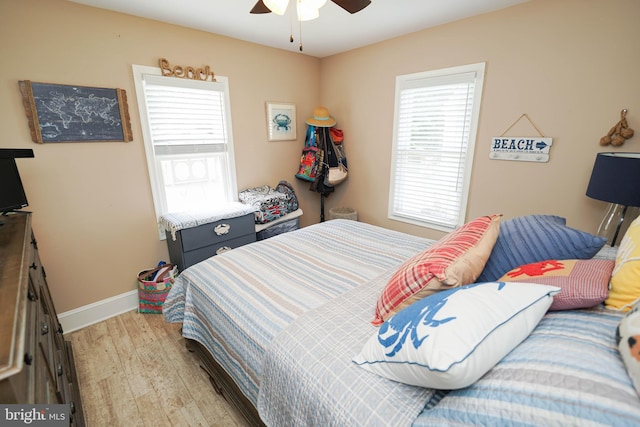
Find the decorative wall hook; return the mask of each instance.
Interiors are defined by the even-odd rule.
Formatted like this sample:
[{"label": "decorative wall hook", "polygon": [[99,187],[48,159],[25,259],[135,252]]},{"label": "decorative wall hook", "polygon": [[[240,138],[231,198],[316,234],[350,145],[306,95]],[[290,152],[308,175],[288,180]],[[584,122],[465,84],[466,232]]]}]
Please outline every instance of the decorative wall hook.
[{"label": "decorative wall hook", "polygon": [[[549,157],[550,149],[553,143],[553,138],[549,137],[545,137],[538,127],[534,124],[525,112],[503,132],[501,136],[491,138],[490,159],[535,162],[545,163],[549,161]],[[538,136],[505,136],[513,126],[524,118],[525,118],[538,134]]]},{"label": "decorative wall hook", "polygon": [[611,129],[607,135],[603,136],[600,140],[600,145],[605,146],[610,144],[617,147],[623,145],[626,140],[630,138],[634,135],[634,130],[628,127],[628,123],[626,117],[628,109],[623,109],[621,112],[621,118],[619,122],[613,127]]}]

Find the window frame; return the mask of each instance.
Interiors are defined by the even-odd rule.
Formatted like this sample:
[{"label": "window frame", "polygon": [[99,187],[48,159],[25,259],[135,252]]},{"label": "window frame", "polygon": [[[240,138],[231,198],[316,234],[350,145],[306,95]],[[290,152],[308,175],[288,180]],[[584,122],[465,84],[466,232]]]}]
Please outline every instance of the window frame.
[{"label": "window frame", "polygon": [[[388,209],[388,218],[394,220],[447,232],[451,231],[465,223],[467,215],[470,186],[480,111],[485,69],[485,62],[477,63],[415,73],[396,76],[393,132]],[[427,215],[419,218],[414,215],[409,215],[398,212],[395,208],[396,178],[398,166],[399,135],[401,114],[400,105],[402,91],[410,86],[415,87],[421,80],[427,83],[417,87],[424,87],[437,86],[429,83],[443,79],[453,79],[461,75],[475,72],[473,98],[469,123],[467,146],[464,162],[458,165],[463,167],[462,184],[460,192],[460,199],[455,222],[448,224],[436,221]]]},{"label": "window frame", "polygon": [[[237,201],[237,183],[231,115],[229,88],[229,79],[224,76],[216,75],[216,82],[200,81],[163,76],[160,68],[133,64],[132,67],[144,146],[148,172],[154,205],[157,220],[164,214],[163,207],[166,203],[166,197],[165,190],[161,183],[160,172],[156,166],[156,156],[149,124],[146,98],[144,88],[144,75],[150,75],[168,79],[176,79],[176,86],[191,87],[203,87],[208,84],[220,84],[224,93],[226,132],[226,150],[228,165],[228,184],[230,195],[233,199],[227,201]],[[160,229],[160,239],[165,239],[165,232]],[[164,197],[164,202],[160,199]]]}]

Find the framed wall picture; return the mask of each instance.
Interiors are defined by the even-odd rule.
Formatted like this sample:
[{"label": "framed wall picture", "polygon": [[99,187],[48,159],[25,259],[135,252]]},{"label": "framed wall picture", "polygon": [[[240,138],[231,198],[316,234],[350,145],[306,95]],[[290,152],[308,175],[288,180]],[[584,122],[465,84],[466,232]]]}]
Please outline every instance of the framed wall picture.
[{"label": "framed wall picture", "polygon": [[133,140],[125,90],[31,82],[31,80],[19,81],[19,85],[23,99],[23,103],[29,124],[33,141],[37,143],[82,142],[127,142]]},{"label": "framed wall picture", "polygon": [[296,129],[296,109],[295,104],[291,103],[273,102],[266,102],[266,108],[268,139],[270,141],[275,141],[294,140],[297,138]]}]

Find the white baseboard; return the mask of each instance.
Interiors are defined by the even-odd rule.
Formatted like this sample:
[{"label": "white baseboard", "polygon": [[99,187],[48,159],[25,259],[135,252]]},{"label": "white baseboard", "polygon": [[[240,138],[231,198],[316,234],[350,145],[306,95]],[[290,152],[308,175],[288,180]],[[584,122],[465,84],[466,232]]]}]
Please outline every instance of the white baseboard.
[{"label": "white baseboard", "polygon": [[59,320],[65,334],[70,333],[120,314],[137,309],[139,302],[137,289],[129,292],[112,297],[75,309],[62,313],[58,315]]}]

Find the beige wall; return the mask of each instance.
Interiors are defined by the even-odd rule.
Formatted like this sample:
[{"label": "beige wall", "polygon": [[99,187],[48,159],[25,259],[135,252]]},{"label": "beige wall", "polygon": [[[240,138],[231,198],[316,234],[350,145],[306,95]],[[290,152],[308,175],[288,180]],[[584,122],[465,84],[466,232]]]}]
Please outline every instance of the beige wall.
[{"label": "beige wall", "polygon": [[[140,270],[168,257],[165,241],[158,241],[156,221],[150,190],[131,65],[157,66],[159,57],[167,58],[172,64],[199,66],[209,65],[216,74],[229,77],[239,189],[266,184],[275,185],[284,178],[298,186],[302,208],[308,212],[317,211],[318,199],[294,179],[305,132],[298,132],[298,141],[266,142],[265,100],[296,102],[298,111],[298,128],[304,130],[304,118],[319,100],[319,60],[301,54],[268,48],[224,37],[57,0],[0,0],[0,42],[2,57],[0,72],[0,148],[33,148],[36,158],[17,160],[34,217],[34,225],[57,310],[63,312],[136,289],[135,277]],[[134,139],[128,143],[93,143],[35,144],[31,140],[18,86],[20,80],[126,89]],[[311,214],[303,216],[303,224],[315,220]]]},{"label": "beige wall", "polygon": [[[210,65],[216,74],[229,76],[239,188],[275,183],[282,178],[294,183],[304,211],[303,226],[318,221],[318,196],[293,177],[303,143],[304,119],[319,101],[328,106],[344,132],[351,177],[326,200],[326,207],[347,206],[357,209],[361,220],[428,237],[440,237],[440,233],[386,219],[395,75],[484,61],[487,65],[469,205],[469,217],[501,211],[508,217],[531,213],[553,213],[567,217],[570,225],[593,232],[606,205],[583,196],[596,152],[603,151],[597,142],[619,118],[620,109],[628,107],[630,125],[640,132],[640,52],[636,47],[640,36],[640,2],[633,0],[536,0],[501,11],[460,21],[321,60],[214,35],[82,6],[60,0],[0,0],[0,41],[3,63],[0,73],[0,148],[34,148],[36,158],[19,160],[19,167],[26,187],[43,258],[59,313],[135,289],[136,272],[168,256],[164,241],[158,241],[130,64],[155,66],[162,56],[179,65]],[[134,139],[131,143],[35,144],[31,141],[16,81],[24,79],[54,83],[123,88],[128,92]],[[554,138],[550,163],[541,164],[488,160],[490,138],[499,135],[525,112],[545,135]],[[298,141],[267,143],[263,107],[266,100],[296,102],[298,110]],[[534,134],[534,129],[521,122],[510,134]],[[640,151],[637,135],[618,150]]]},{"label": "beige wall", "polygon": [[[429,237],[439,237],[440,233],[387,219],[387,213],[395,75],[486,61],[485,79],[468,212],[470,218],[499,211],[508,217],[532,213],[551,213],[567,217],[570,226],[594,232],[607,204],[586,197],[585,193],[596,153],[613,149],[600,147],[598,142],[620,118],[620,110],[628,108],[630,126],[640,132],[640,24],[640,2],[633,0],[534,0],[514,7],[430,29],[322,60],[321,101],[330,106],[345,134],[345,141],[351,176],[330,203],[355,207],[364,221]],[[501,135],[524,112],[553,144],[549,163],[536,163],[489,160],[490,139]],[[507,135],[536,136],[536,130],[523,119]],[[640,138],[638,134],[615,151],[640,151]]]}]

